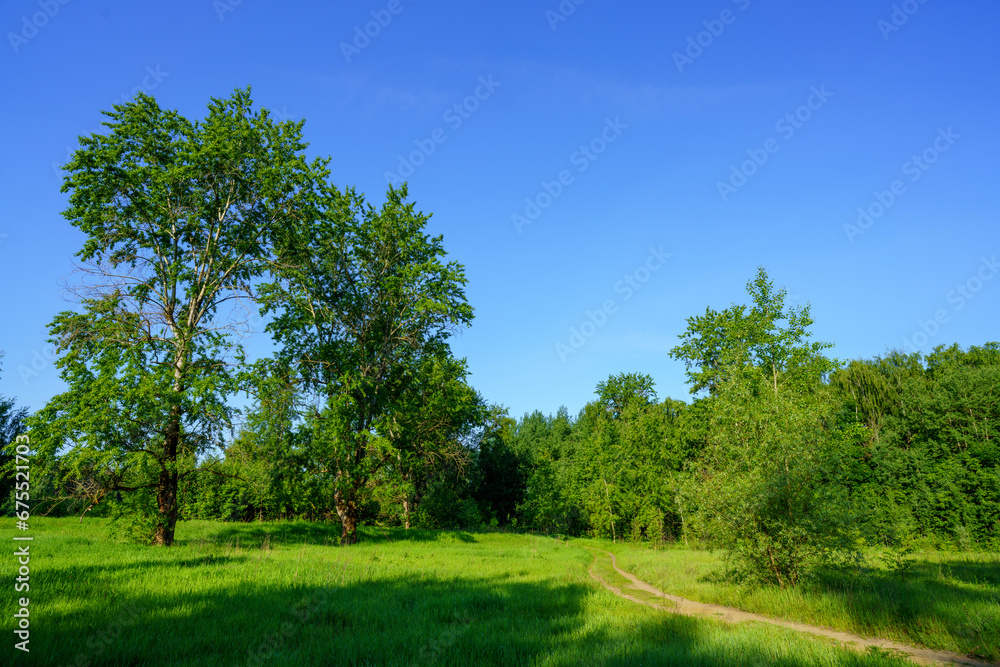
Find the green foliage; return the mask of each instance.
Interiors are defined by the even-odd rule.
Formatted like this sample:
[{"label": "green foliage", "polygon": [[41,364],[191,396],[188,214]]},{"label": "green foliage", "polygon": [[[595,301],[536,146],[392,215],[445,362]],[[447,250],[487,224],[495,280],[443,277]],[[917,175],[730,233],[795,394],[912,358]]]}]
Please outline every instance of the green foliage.
[{"label": "green foliage", "polygon": [[905,581],[912,572],[915,562],[912,556],[915,548],[911,542],[897,546],[890,547],[878,556],[880,560],[887,571],[896,576],[902,581]]},{"label": "green foliage", "polygon": [[111,500],[107,501],[107,514],[110,519],[109,530],[111,537],[123,543],[142,545],[152,545],[158,518],[158,512],[155,492],[147,488],[142,488],[134,492],[123,495],[121,501]]},{"label": "green foliage", "polygon": [[647,375],[635,373],[623,373],[610,376],[608,380],[599,382],[596,388],[600,403],[608,409],[614,418],[619,418],[624,411],[631,405],[637,402],[642,405],[655,402],[656,398],[653,379]]},{"label": "green foliage", "polygon": [[[6,516],[14,512],[13,495],[15,486],[16,462],[13,447],[18,436],[24,433],[26,429],[25,422],[28,416],[28,411],[26,407],[17,408],[14,399],[0,396],[0,509]],[[0,360],[4,352],[0,351]]]},{"label": "green foliage", "polygon": [[[416,211],[403,188],[389,187],[382,209],[375,209],[353,190],[342,192],[331,186],[324,187],[320,215],[289,227],[278,254],[282,263],[276,280],[261,288],[264,310],[275,315],[268,327],[280,347],[276,359],[315,401],[304,418],[308,429],[307,447],[316,472],[331,480],[337,512],[343,525],[345,544],[355,540],[359,509],[370,482],[396,467],[394,477],[401,477],[404,496],[412,490],[414,467],[422,457],[418,448],[433,441],[437,451],[461,432],[473,401],[464,383],[465,365],[451,360],[447,340],[453,331],[471,322],[472,310],[464,298],[464,267],[454,262],[445,263],[442,238],[423,234],[429,216]],[[444,425],[429,426],[426,417],[444,416]],[[445,395],[457,400],[444,408]]]},{"label": "green foliage", "polygon": [[693,502],[689,509],[697,534],[725,550],[731,572],[739,578],[786,586],[795,584],[821,564],[829,563],[852,553],[854,532],[845,488],[839,483],[838,464],[829,445],[836,437],[830,427],[835,406],[823,379],[837,364],[820,353],[831,345],[808,341],[809,307],[785,309],[785,290],[775,291],[762,268],[747,286],[754,307],[733,306],[724,318],[709,311],[710,328],[704,318],[693,318],[673,355],[702,370],[689,373],[695,390],[710,389],[710,437],[695,466]]},{"label": "green foliage", "polygon": [[513,431],[512,445],[521,455],[520,464],[525,473],[525,494],[519,510],[525,523],[539,531],[575,535],[588,534],[615,539],[622,538],[661,541],[678,538],[683,522],[676,505],[680,475],[686,458],[696,446],[684,403],[667,399],[660,403],[652,403],[653,385],[649,376],[619,375],[597,385],[599,400],[587,405],[576,420],[570,420],[564,409],[549,419],[538,413],[526,415]]},{"label": "green foliage", "polygon": [[[487,409],[482,400],[465,381],[468,373],[465,363],[446,356],[426,358],[407,380],[407,387],[391,410],[391,424],[386,431],[396,452],[396,460],[386,467],[389,485],[398,485],[397,498],[403,501],[403,523],[408,526],[410,507],[424,502],[424,496],[442,495],[430,493],[433,481],[439,486],[442,479],[447,481],[455,504],[474,503],[468,496],[471,491],[470,468],[473,458],[469,447],[463,443],[476,435],[476,427],[487,418]],[[440,527],[453,524],[444,521]]]},{"label": "green foliage", "polygon": [[[937,347],[929,356],[899,352],[843,365],[824,355],[830,344],[810,340],[811,307],[790,308],[763,268],[746,284],[751,303],[691,317],[670,356],[685,363],[692,401],[658,400],[651,376],[635,372],[609,375],[577,417],[532,413],[515,422],[472,390],[465,360],[452,358],[449,337],[472,321],[463,265],[447,259],[442,238],[426,235],[428,218],[409,201],[406,187],[390,187],[378,209],[357,192],[329,185],[328,160],[306,161],[301,123],[279,122],[253,107],[248,88],[210,102],[205,119],[190,121],[143,95],[108,112],[107,133],[85,137],[66,169],[67,219],[84,234],[79,309],[58,314],[49,327],[66,390],[33,415],[0,397],[0,493],[10,498],[10,440],[27,428],[33,440],[33,501],[44,497],[50,511],[112,515],[126,538],[169,545],[177,518],[202,516],[240,522],[290,516],[340,520],[344,544],[354,541],[359,521],[430,527],[517,526],[540,532],[653,542],[698,540],[726,549],[732,570],[744,578],[791,586],[826,563],[850,556],[856,538],[899,552],[909,544],[944,544],[968,551],[1000,542],[1000,345]],[[272,317],[268,328],[279,348],[273,358],[248,365],[236,337],[247,304]],[[238,391],[249,391],[254,403],[239,424],[230,398]]]},{"label": "green foliage", "polygon": [[483,520],[476,502],[470,498],[461,496],[461,486],[454,483],[445,476],[432,480],[426,489],[420,503],[416,507],[413,518],[413,527],[433,529],[455,529],[468,530],[482,528]]},{"label": "green foliage", "polygon": [[707,307],[705,316],[689,317],[687,330],[680,336],[682,343],[671,350],[671,357],[685,362],[692,395],[706,389],[714,395],[733,371],[748,366],[754,366],[768,371],[776,390],[780,381],[795,381],[804,377],[824,376],[836,368],[837,363],[824,357],[821,353],[833,344],[809,341],[808,327],[813,323],[808,305],[799,308],[785,307],[786,289],[775,290],[764,268],[760,267],[755,278],[747,282],[747,290],[753,302],[749,312],[744,305],[735,305],[719,313]]},{"label": "green foliage", "polygon": [[828,445],[835,436],[825,426],[831,407],[819,396],[807,397],[793,393],[773,394],[768,378],[752,368],[733,374],[719,393],[712,423],[714,436],[698,463],[696,481],[698,503],[692,510],[697,532],[725,550],[731,571],[739,578],[786,586],[795,584],[819,565],[831,563],[850,555],[853,548],[853,519],[845,488],[838,483],[838,462]]},{"label": "green foliage", "polygon": [[576,477],[578,436],[574,435],[575,427],[563,407],[555,417],[546,417],[537,411],[524,417],[515,427],[512,437],[512,447],[520,456],[526,468],[524,499],[518,507],[521,524],[543,532],[577,535],[587,527],[579,500],[579,482]]},{"label": "green foliage", "polygon": [[526,490],[528,468],[525,453],[514,450],[513,441],[516,422],[508,417],[506,409],[494,406],[488,412],[474,451],[473,485],[472,496],[479,505],[481,515],[494,526],[506,526],[516,519],[518,506],[523,503]]},{"label": "green foliage", "polygon": [[224,457],[210,456],[200,466],[206,473],[188,481],[183,487],[181,496],[185,516],[189,518],[220,518],[224,520],[272,520],[277,518],[322,517],[332,498],[331,485],[313,471],[306,446],[308,438],[304,425],[298,420],[299,398],[293,380],[280,374],[279,369],[261,361],[244,374],[244,387],[254,400],[240,429],[224,451]]},{"label": "green foliage", "polygon": [[31,423],[40,463],[53,469],[57,455],[68,484],[86,478],[103,487],[95,491],[90,484],[84,492],[99,500],[101,490],[128,493],[155,487],[157,495],[156,543],[169,546],[178,514],[178,482],[195,469],[181,465],[218,445],[234,414],[227,399],[237,388],[232,362],[242,363],[242,350],[230,335],[240,328],[240,300],[252,296],[252,287],[274,263],[274,242],[286,236],[283,228],[295,220],[314,219],[314,184],[326,174],[324,163],[306,164],[300,123],[274,122],[266,111],[253,112],[249,89],[236,91],[229,99],[212,99],[205,120],[196,122],[161,108],[145,93],[107,113],[107,134],[81,137],[81,146],[66,167],[63,191],[69,193],[69,206],[63,215],[86,236],[79,256],[86,277],[78,287],[82,310],[62,312],[50,326],[51,340],[62,354],[56,363],[69,390],[51,400]]},{"label": "green foliage", "polygon": [[855,362],[833,376],[844,406],[840,418],[843,429],[861,428],[850,452],[845,452],[844,461],[866,538],[875,543],[893,545],[900,530],[926,540],[953,543],[969,549],[995,535],[1000,523],[1000,455],[995,445],[1000,413],[995,397],[1000,389],[1000,345],[989,343],[981,347],[940,346],[927,356],[894,352],[873,360]]}]

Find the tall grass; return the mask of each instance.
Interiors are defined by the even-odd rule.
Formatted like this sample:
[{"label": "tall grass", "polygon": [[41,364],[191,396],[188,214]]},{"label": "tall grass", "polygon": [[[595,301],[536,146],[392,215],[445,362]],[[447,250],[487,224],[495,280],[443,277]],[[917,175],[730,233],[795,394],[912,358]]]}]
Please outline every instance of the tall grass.
[{"label": "tall grass", "polygon": [[914,552],[910,566],[899,573],[890,570],[891,559],[880,558],[880,552],[868,552],[865,567],[822,573],[812,581],[788,588],[748,587],[730,583],[718,576],[722,566],[719,554],[679,548],[655,551],[641,545],[619,543],[607,549],[617,554],[619,567],[667,592],[698,601],[733,606],[756,613],[845,630],[864,636],[886,638],[904,643],[953,652],[993,661],[1000,661],[1000,555],[994,553]]},{"label": "tall grass", "polygon": [[[202,522],[179,523],[177,545],[167,549],[122,545],[109,540],[102,520],[34,519],[32,523],[30,655],[17,652],[18,663],[46,665],[576,665],[901,665],[897,657],[857,654],[779,628],[723,625],[713,621],[684,618],[624,601],[597,586],[586,573],[593,556],[574,542],[522,535],[364,529],[362,544],[348,548],[334,547],[338,528],[302,523],[233,525]],[[15,596],[11,591],[3,599],[4,626],[9,630]],[[0,564],[6,582],[14,577],[11,557]],[[15,654],[10,638],[0,663]],[[9,544],[10,523],[2,530]]]}]

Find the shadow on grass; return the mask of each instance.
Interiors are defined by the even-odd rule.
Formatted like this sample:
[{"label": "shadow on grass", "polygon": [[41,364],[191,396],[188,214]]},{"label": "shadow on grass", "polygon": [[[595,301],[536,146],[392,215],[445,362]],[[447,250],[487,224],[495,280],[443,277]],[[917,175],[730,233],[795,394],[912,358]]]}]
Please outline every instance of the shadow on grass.
[{"label": "shadow on grass", "polygon": [[[226,523],[208,533],[176,540],[178,545],[192,545],[207,540],[217,544],[222,543],[260,544],[268,537],[271,544],[292,545],[296,544],[339,545],[341,533],[340,523],[314,523],[302,521],[284,522],[250,523]],[[359,542],[385,543],[390,542],[453,542],[474,543],[478,540],[470,532],[421,529],[383,528],[373,526],[364,526],[358,529]]]},{"label": "shadow on grass", "polygon": [[929,577],[941,574],[960,581],[976,585],[988,585],[1000,590],[1000,555],[994,560],[989,563],[968,558],[945,563],[934,563],[926,562],[920,563],[918,567],[923,575]]},{"label": "shadow on grass", "polygon": [[214,524],[213,528],[199,535],[187,536],[183,524],[179,524],[178,534],[186,536],[175,541],[179,545],[196,545],[203,541],[207,541],[217,544],[236,543],[259,546],[267,537],[272,545],[280,544],[289,545],[301,544],[324,545],[338,545],[342,529],[339,523],[318,523],[302,521],[286,521],[288,522],[246,523],[224,523]]},{"label": "shadow on grass", "polygon": [[905,578],[882,571],[865,571],[858,576],[845,572],[825,572],[807,590],[838,598],[862,632],[876,635],[885,633],[886,628],[902,629],[913,643],[928,645],[941,645],[941,639],[950,637],[959,653],[996,662],[1000,657],[1000,561],[980,562],[966,559],[942,563],[916,560]]},{"label": "shadow on grass", "polygon": [[[477,542],[475,535],[469,532],[453,530],[423,529],[416,529],[386,528],[384,532],[392,541],[409,542],[454,542],[473,543]],[[366,527],[365,532],[371,535],[371,539],[378,539],[384,535],[382,530],[372,527]]]},{"label": "shadow on grass", "polygon": [[[473,665],[551,664],[556,665],[769,665],[799,667],[815,664],[827,648],[816,642],[783,650],[781,631],[728,627],[631,606],[582,583],[514,582],[473,575],[445,578],[384,575],[341,585],[335,580],[323,585],[305,585],[294,582],[250,584],[238,577],[179,592],[169,589],[171,567],[184,568],[192,558],[175,562],[154,561],[145,582],[140,573],[149,562],[52,569],[47,573],[43,590],[60,592],[32,627],[31,650],[23,664],[66,665]],[[128,599],[97,600],[78,583],[99,570],[103,576],[141,591]],[[842,652],[829,664],[846,665],[894,664],[889,661]],[[225,563],[244,566],[243,558],[231,557]]]}]

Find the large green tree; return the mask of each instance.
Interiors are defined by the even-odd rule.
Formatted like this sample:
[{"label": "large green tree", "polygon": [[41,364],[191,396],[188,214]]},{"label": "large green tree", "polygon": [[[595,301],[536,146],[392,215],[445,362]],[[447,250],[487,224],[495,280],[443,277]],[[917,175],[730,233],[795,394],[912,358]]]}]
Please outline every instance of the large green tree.
[{"label": "large green tree", "polygon": [[720,312],[707,307],[705,315],[687,318],[687,330],[680,337],[682,343],[671,350],[670,356],[685,363],[692,394],[707,390],[713,396],[733,370],[751,365],[766,371],[774,389],[777,393],[779,383],[797,378],[814,370],[824,376],[837,366],[823,357],[823,350],[830,348],[831,344],[809,340],[809,328],[813,323],[810,304],[798,308],[785,306],[787,291],[783,289],[776,290],[763,267],[759,267],[756,276],[746,284],[753,303],[751,307],[735,304]]},{"label": "large green tree", "polygon": [[785,307],[786,290],[776,290],[762,267],[746,286],[753,306],[734,306],[720,314],[708,309],[705,316],[690,319],[681,343],[670,354],[687,362],[693,391],[710,390],[710,434],[696,466],[693,514],[701,534],[726,549],[733,569],[741,575],[785,586],[795,583],[812,567],[851,550],[852,528],[843,486],[835,482],[837,463],[830,456],[835,406],[826,379],[839,363],[822,355],[829,344],[809,341],[809,305],[798,309]]},{"label": "large green tree", "polygon": [[446,261],[442,237],[430,237],[424,232],[429,217],[415,210],[404,187],[388,189],[383,207],[376,209],[355,191],[326,187],[322,215],[297,225],[284,240],[281,251],[283,267],[276,280],[264,290],[266,308],[275,316],[269,327],[280,347],[279,360],[293,368],[314,400],[306,418],[312,429],[311,444],[322,473],[333,483],[333,502],[343,526],[342,544],[356,543],[360,504],[368,483],[399,458],[401,450],[394,440],[409,389],[427,360],[449,357],[448,337],[472,320],[472,309],[466,301],[464,268],[459,264]]},{"label": "large green tree", "polygon": [[85,237],[79,253],[83,278],[76,290],[82,308],[57,315],[49,330],[62,355],[56,363],[70,390],[52,399],[33,423],[41,450],[52,461],[59,451],[67,474],[99,479],[104,488],[121,492],[153,492],[153,543],[171,545],[178,516],[178,480],[194,471],[198,455],[219,442],[232,412],[226,399],[235,388],[234,368],[242,353],[232,334],[245,328],[243,299],[253,299],[255,283],[274,265],[273,241],[286,226],[314,218],[315,184],[326,176],[324,162],[306,162],[300,123],[275,122],[266,110],[254,111],[249,88],[224,99],[212,99],[205,118],[196,122],[161,107],[144,93],[106,113],[107,133],[81,137],[81,146],[67,165],[63,191],[69,193],[69,206],[63,214]]}]

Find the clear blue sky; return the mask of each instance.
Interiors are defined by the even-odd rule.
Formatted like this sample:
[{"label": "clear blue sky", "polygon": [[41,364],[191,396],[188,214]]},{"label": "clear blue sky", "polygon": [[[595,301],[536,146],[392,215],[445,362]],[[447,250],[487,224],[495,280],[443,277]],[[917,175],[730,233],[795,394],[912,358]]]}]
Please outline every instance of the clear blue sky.
[{"label": "clear blue sky", "polygon": [[[953,341],[965,346],[1000,339],[997,211],[1000,203],[1000,42],[996,37],[1000,6],[991,0],[939,0],[815,2],[719,0],[680,3],[579,1],[433,3],[429,0],[329,2],[6,0],[0,9],[2,87],[0,186],[0,349],[5,351],[0,392],[36,410],[63,388],[47,348],[47,324],[69,304],[62,289],[83,236],[60,216],[66,202],[57,170],[80,135],[99,130],[100,112],[142,86],[164,106],[201,118],[209,100],[250,84],[257,104],[305,122],[311,154],[332,157],[334,180],[380,201],[391,174],[408,173],[411,195],[467,271],[475,322],[452,346],[470,362],[473,386],[516,416],[535,409],[551,414],[564,404],[573,415],[592,398],[595,384],[612,373],[636,371],[653,375],[660,396],[687,397],[682,366],[667,356],[690,316],[745,300],[745,283],[762,264],[797,304],[812,303],[816,338],[833,342],[840,358],[871,357],[911,340],[924,351]],[[251,350],[266,351],[264,340],[251,342]],[[858,226],[859,206],[871,214]]]}]

